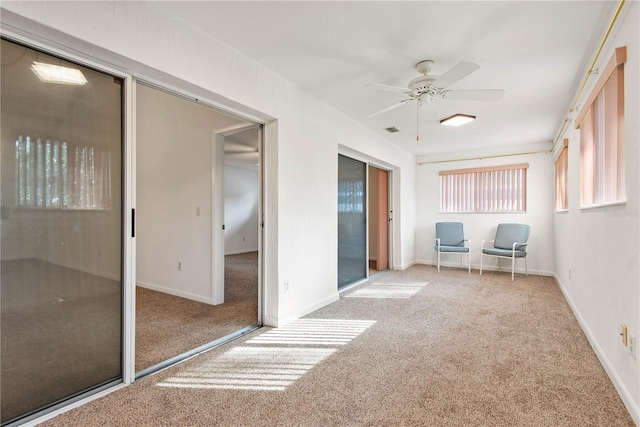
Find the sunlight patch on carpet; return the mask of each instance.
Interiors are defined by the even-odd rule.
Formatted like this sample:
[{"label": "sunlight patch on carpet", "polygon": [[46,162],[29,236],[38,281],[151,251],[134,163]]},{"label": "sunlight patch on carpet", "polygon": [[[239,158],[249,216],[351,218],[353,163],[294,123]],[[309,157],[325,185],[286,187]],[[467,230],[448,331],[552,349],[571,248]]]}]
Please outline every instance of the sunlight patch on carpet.
[{"label": "sunlight patch on carpet", "polygon": [[156,384],[161,387],[182,388],[251,390],[258,391],[283,391],[324,359],[334,353],[336,349],[327,348],[237,347],[231,349],[210,362],[198,365]]},{"label": "sunlight patch on carpet", "polygon": [[410,298],[428,284],[428,282],[414,282],[412,283],[374,283],[368,286],[357,289],[345,295],[345,298],[374,298],[391,299],[396,298],[403,299]]},{"label": "sunlight patch on carpet", "polygon": [[361,320],[331,319],[298,319],[282,327],[273,329],[247,341],[248,344],[280,344],[303,345],[345,345],[363,332],[376,322],[375,321]]}]

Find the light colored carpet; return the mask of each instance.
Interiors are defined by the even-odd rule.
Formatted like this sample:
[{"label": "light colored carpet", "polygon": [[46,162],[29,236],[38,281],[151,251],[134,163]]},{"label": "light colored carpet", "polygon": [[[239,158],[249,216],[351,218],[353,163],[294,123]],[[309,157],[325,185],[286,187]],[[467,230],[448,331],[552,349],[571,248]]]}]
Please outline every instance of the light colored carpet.
[{"label": "light colored carpet", "polygon": [[[552,278],[518,275],[513,283],[509,274],[487,273],[483,276],[460,269],[415,266],[403,271],[391,271],[345,293],[341,299],[282,329],[264,328],[59,416],[44,424],[50,426],[509,426],[634,426],[633,422]],[[371,285],[392,290],[394,286],[421,288],[405,298],[382,298],[376,290],[374,298],[348,296]]]}]

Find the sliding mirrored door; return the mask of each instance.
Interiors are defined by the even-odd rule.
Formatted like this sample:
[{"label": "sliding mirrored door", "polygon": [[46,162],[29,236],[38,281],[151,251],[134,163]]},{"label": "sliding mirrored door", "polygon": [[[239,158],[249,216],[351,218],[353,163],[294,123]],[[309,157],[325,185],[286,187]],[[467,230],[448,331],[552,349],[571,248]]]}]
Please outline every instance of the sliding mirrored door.
[{"label": "sliding mirrored door", "polygon": [[366,163],[344,156],[339,154],[338,171],[338,289],[366,278],[368,265],[367,257],[366,190]]},{"label": "sliding mirrored door", "polygon": [[1,421],[5,424],[39,413],[75,397],[119,381],[122,375],[122,178],[122,80],[3,39],[1,51],[1,150],[1,340]]},{"label": "sliding mirrored door", "polygon": [[138,378],[149,374],[228,340],[242,332],[259,327],[259,220],[260,188],[259,173],[261,134],[255,124],[192,99],[139,81],[136,85],[136,252],[136,341],[135,370]]}]

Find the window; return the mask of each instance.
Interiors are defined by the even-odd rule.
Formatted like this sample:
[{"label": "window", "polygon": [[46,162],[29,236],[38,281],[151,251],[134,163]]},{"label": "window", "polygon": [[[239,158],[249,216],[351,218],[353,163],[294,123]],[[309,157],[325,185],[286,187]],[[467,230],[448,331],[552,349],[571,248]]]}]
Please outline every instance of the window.
[{"label": "window", "polygon": [[626,47],[617,48],[602,74],[593,91],[576,119],[576,126],[580,131],[580,203],[581,207],[590,207],[625,201],[623,125],[624,113],[624,64],[626,60]]},{"label": "window", "polygon": [[555,207],[556,211],[568,210],[568,196],[567,192],[568,180],[568,139],[564,139],[562,148],[555,162]]},{"label": "window", "polygon": [[529,164],[514,165],[446,171],[440,172],[441,201],[441,212],[450,213],[481,212],[526,212],[526,172]]},{"label": "window", "polygon": [[110,152],[90,146],[74,145],[64,142],[38,139],[20,135],[15,142],[15,167],[14,171],[15,203],[17,207],[30,208],[100,210],[110,209],[111,192],[110,161]]}]

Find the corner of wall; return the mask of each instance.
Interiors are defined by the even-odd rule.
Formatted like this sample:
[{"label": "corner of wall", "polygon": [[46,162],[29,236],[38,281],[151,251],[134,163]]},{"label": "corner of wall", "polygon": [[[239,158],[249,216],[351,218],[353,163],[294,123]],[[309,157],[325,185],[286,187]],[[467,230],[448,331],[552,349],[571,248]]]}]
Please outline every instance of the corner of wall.
[{"label": "corner of wall", "polygon": [[308,306],[289,313],[284,316],[278,317],[270,315],[265,315],[263,321],[263,325],[277,328],[282,327],[289,323],[302,317],[319,309],[340,299],[339,293],[336,292]]}]

